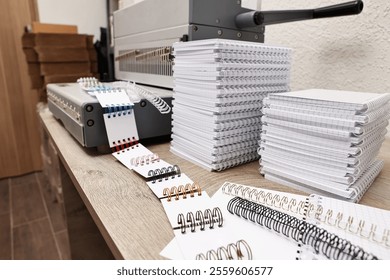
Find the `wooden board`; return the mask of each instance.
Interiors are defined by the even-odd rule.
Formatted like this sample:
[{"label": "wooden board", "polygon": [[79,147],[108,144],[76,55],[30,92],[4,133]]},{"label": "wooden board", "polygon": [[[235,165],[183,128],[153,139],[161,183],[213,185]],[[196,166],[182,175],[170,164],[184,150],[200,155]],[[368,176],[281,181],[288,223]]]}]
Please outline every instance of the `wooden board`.
[{"label": "wooden board", "polygon": [[30,82],[26,60],[23,51],[21,38],[23,33],[24,27],[32,21],[35,13],[30,10],[32,6],[31,0],[16,0],[14,1],[0,1],[0,102],[1,106],[0,115],[0,140],[2,147],[0,154],[0,178],[19,175],[41,169],[40,143],[36,110],[36,105],[38,100],[38,96],[37,92],[30,89]]},{"label": "wooden board", "polygon": [[63,75],[79,73],[86,73],[90,72],[91,63],[89,62],[67,62],[65,63],[61,62],[59,63],[40,63],[40,73],[43,75],[48,75],[46,76],[55,75],[59,75],[59,74]]},{"label": "wooden board", "polygon": [[51,83],[74,83],[81,77],[92,77],[94,76],[90,73],[74,73],[76,74],[63,75],[59,75],[45,76],[44,79],[44,83],[45,85]]},{"label": "wooden board", "polygon": [[87,48],[87,35],[77,34],[68,34],[48,33],[44,34],[24,33],[22,37],[23,47],[28,48],[39,46],[52,46],[50,47],[57,46],[66,47],[83,48]]},{"label": "wooden board", "polygon": [[50,47],[38,46],[33,49],[38,53],[38,62],[89,62],[89,54],[86,48],[81,48],[59,47]]},{"label": "wooden board", "polygon": [[38,22],[33,22],[31,25],[31,32],[34,33],[48,33],[77,34],[78,30],[77,25],[73,25],[55,24],[42,23]]}]

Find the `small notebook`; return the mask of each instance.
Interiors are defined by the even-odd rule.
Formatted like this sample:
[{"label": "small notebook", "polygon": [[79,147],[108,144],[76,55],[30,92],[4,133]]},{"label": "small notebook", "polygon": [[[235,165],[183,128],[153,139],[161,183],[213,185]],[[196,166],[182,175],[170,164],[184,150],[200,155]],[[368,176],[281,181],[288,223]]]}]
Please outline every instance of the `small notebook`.
[{"label": "small notebook", "polygon": [[279,94],[271,97],[271,100],[281,100],[289,102],[299,102],[308,105],[342,109],[352,111],[365,112],[376,109],[390,101],[390,93],[383,94],[359,92],[360,93],[349,91],[340,91],[320,89],[309,89],[311,90],[297,91],[283,94]]}]

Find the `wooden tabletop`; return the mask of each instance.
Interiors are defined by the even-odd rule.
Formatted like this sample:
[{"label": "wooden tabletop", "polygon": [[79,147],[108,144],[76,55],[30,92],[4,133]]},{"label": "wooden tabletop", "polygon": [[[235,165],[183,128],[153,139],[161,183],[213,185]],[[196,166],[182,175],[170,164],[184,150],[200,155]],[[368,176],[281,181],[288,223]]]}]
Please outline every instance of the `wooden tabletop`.
[{"label": "wooden tabletop", "polygon": [[[39,112],[42,124],[55,144],[61,160],[78,192],[115,257],[119,259],[161,259],[160,252],[171,240],[174,235],[162,206],[158,199],[145,183],[144,179],[125,167],[110,154],[103,154],[93,149],[87,149],[82,147],[51,114],[47,108]],[[152,151],[158,154],[161,158],[170,163],[179,165],[180,170],[196,182],[211,196],[218,190],[225,181],[293,193],[304,194],[295,190],[266,180],[260,175],[258,161],[250,163],[220,172],[209,172],[169,152],[169,143],[146,146]],[[385,159],[385,167],[359,203],[390,210],[390,139],[387,138],[381,149],[380,158]]]}]

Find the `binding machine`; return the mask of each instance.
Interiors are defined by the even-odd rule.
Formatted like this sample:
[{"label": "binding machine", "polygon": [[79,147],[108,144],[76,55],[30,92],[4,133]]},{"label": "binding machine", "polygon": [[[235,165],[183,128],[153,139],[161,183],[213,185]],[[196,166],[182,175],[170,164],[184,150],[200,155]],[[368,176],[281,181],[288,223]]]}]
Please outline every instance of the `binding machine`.
[{"label": "binding machine", "polygon": [[189,41],[214,38],[219,38],[258,42],[264,42],[265,25],[270,25],[288,22],[359,14],[363,9],[364,3],[360,0],[314,9],[267,11],[257,11],[243,8],[240,0],[143,0],[124,9],[114,12],[114,40],[115,74],[116,78],[160,87],[173,88],[172,67],[173,62],[172,51],[172,43],[179,41]]}]

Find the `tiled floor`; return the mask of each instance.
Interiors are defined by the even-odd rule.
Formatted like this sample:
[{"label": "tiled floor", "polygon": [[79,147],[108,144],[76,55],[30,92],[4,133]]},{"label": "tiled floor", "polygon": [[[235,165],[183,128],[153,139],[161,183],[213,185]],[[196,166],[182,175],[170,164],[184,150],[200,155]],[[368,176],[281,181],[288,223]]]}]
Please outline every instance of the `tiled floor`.
[{"label": "tiled floor", "polygon": [[18,177],[0,180],[0,259],[23,259],[27,260],[52,259],[70,259],[69,245],[64,212],[63,205],[57,201],[51,193],[50,188],[45,177],[42,173],[38,172]]}]

